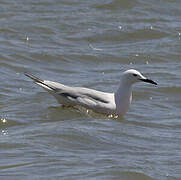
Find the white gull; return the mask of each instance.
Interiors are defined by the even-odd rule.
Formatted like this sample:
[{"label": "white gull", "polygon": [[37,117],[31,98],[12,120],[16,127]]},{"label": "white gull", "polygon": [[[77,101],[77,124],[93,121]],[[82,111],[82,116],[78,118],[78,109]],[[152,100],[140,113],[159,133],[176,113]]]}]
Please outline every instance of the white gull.
[{"label": "white gull", "polygon": [[145,77],[139,72],[137,70],[131,69],[124,72],[123,72],[118,90],[114,93],[108,93],[91,89],[82,87],[72,87],[68,86],[55,82],[46,80],[42,80],[30,74],[26,73],[24,74],[35,81],[34,82],[42,87],[46,90],[56,98],[58,102],[64,106],[74,106],[78,105],[94,111],[100,113],[109,115],[124,116],[128,110],[130,104],[132,100],[132,85],[137,82],[141,81],[157,85],[157,83],[152,80]]}]

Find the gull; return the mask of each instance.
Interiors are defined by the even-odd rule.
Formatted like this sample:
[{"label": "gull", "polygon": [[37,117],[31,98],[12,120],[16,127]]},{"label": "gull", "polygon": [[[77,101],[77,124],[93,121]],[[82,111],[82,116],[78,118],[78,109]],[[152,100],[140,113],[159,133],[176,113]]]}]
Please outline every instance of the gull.
[{"label": "gull", "polygon": [[46,90],[56,98],[58,102],[64,106],[64,107],[69,106],[67,107],[74,106],[81,106],[87,109],[91,109],[95,112],[104,114],[108,115],[112,115],[121,117],[125,115],[127,112],[131,103],[132,99],[132,85],[136,83],[141,81],[157,85],[157,83],[152,80],[147,78],[144,76],[138,71],[133,69],[130,69],[124,72],[123,72],[120,80],[120,84],[116,92],[112,93],[109,93],[83,87],[72,87],[61,84],[60,83],[47,80],[42,80],[28,73],[25,73],[25,75],[33,80],[36,84],[40,86]]}]

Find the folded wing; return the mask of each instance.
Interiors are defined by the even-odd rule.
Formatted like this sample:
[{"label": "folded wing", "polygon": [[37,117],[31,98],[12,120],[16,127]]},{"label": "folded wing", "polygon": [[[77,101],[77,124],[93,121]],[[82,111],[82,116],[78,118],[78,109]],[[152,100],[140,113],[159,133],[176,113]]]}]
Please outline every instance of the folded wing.
[{"label": "folded wing", "polygon": [[106,93],[87,88],[79,87],[72,87],[66,86],[62,84],[56,82],[44,80],[42,80],[30,74],[26,73],[25,75],[32,79],[35,83],[39,85],[52,94],[58,101],[60,103],[64,105],[74,106],[75,105],[80,105],[89,108],[94,109],[98,106],[105,106],[105,105],[110,103],[110,93]]}]

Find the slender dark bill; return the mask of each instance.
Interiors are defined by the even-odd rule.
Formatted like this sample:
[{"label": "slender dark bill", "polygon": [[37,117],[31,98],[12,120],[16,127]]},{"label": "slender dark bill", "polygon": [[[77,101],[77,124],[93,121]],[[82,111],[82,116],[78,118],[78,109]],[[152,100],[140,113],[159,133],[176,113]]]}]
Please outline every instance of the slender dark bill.
[{"label": "slender dark bill", "polygon": [[156,85],[157,85],[157,83],[150,79],[140,79],[141,81],[149,83]]}]

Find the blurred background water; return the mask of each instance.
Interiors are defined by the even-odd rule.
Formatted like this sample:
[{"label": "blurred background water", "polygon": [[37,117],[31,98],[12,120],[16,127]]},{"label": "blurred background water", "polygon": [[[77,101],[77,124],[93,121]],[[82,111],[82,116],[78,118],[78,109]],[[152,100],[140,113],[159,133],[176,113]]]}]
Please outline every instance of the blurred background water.
[{"label": "blurred background water", "polygon": [[[111,179],[134,180],[176,180],[181,178],[181,78],[181,0],[134,0],[130,1],[124,0],[60,0],[31,0],[27,1],[19,0],[1,0],[0,5],[0,108],[0,179]],[[109,92],[116,91],[120,80],[121,72],[131,68],[135,68],[159,83],[157,87],[148,84],[140,83],[134,87],[133,100],[130,110],[124,118],[115,119],[96,114],[74,109],[61,109],[53,97],[49,95],[42,89],[31,82],[23,73],[30,72],[41,78],[56,81],[73,86],[83,86]]]}]

